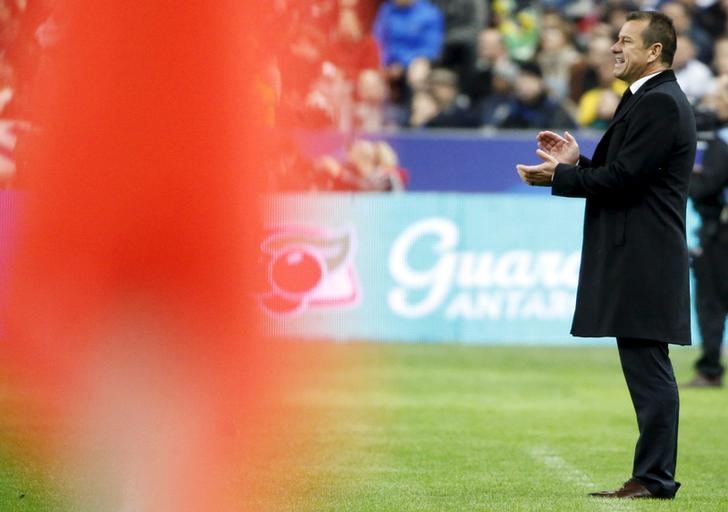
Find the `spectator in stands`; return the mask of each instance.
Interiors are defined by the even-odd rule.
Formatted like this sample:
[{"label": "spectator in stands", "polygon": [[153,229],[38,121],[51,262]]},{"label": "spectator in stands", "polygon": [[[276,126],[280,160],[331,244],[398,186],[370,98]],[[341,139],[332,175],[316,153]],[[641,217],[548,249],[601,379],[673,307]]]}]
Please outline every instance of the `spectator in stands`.
[{"label": "spectator in stands", "polygon": [[701,101],[695,108],[696,123],[698,132],[714,132],[724,124],[721,120],[720,101],[718,97],[720,89],[728,88],[726,85],[728,82],[728,75],[723,75],[716,78],[714,82],[716,89],[706,94]]},{"label": "spectator in stands", "polygon": [[458,75],[462,76],[475,60],[477,39],[479,32],[485,27],[487,16],[487,4],[485,0],[431,0],[443,12],[445,27],[445,36],[442,54],[438,65],[454,70]]},{"label": "spectator in stands", "polygon": [[12,99],[14,94],[14,90],[15,74],[13,69],[9,62],[4,57],[4,55],[0,54],[0,116],[1,118],[5,109]]},{"label": "spectator in stands", "polygon": [[639,6],[635,0],[610,0],[606,4],[603,21],[607,23],[610,27],[610,33],[615,35],[619,33],[620,29],[625,22],[629,13],[640,9]]},{"label": "spectator in stands", "polygon": [[0,1],[0,116],[2,115],[5,108],[11,101],[14,94],[16,76],[14,68],[7,55],[6,49],[14,45],[19,26],[19,19],[7,1]]},{"label": "spectator in stands", "polygon": [[281,133],[280,137],[274,141],[269,149],[273,155],[269,159],[273,164],[272,172],[264,174],[265,179],[269,180],[268,190],[291,192],[302,192],[316,190],[319,172],[311,158],[304,154],[299,145],[289,134]]},{"label": "spectator in stands", "polygon": [[476,112],[481,126],[491,128],[495,128],[501,126],[510,113],[515,100],[514,85],[518,75],[518,70],[509,59],[508,61],[495,64],[491,77],[491,93],[482,99],[475,107]]},{"label": "spectator in stands", "polygon": [[317,103],[310,97],[312,90],[318,86],[317,81],[321,80],[323,72],[331,70],[331,66],[323,68],[324,54],[326,46],[326,33],[314,25],[295,22],[295,17],[288,32],[285,36],[286,40],[284,50],[279,57],[278,64],[282,80],[282,113],[284,117],[289,115],[295,120],[296,124],[302,124],[306,127],[314,127],[327,126],[331,124],[331,118],[323,112]]},{"label": "spectator in stands", "polygon": [[403,184],[397,169],[397,159],[396,154],[388,144],[382,141],[376,142],[364,140],[356,140],[351,145],[348,154],[348,162],[355,170],[359,178],[358,191],[386,192],[403,189]]},{"label": "spectator in stands", "polygon": [[0,190],[11,185],[16,175],[15,150],[18,132],[22,128],[14,121],[0,119]]},{"label": "spectator in stands", "polygon": [[610,73],[614,63],[614,58],[611,51],[611,47],[615,39],[610,35],[597,31],[591,35],[588,42],[584,58],[575,63],[571,68],[570,72],[569,89],[569,97],[574,103],[578,103],[586,92],[604,85],[603,80],[604,80],[602,67],[610,66]]},{"label": "spectator in stands", "polygon": [[438,105],[436,99],[430,91],[424,89],[415,92],[412,98],[409,113],[407,117],[406,125],[412,128],[419,128],[424,127],[433,119],[438,115]]},{"label": "spectator in stands", "polygon": [[[541,4],[544,9],[555,10],[561,12],[570,19],[585,18],[592,16],[595,9],[595,2],[592,0],[542,0]],[[590,23],[589,18],[585,22]]]},{"label": "spectator in stands", "polygon": [[494,24],[503,35],[506,48],[510,57],[514,60],[520,62],[526,62],[535,58],[538,44],[538,22],[536,13],[528,8],[518,9],[517,5],[507,0],[496,0],[493,6]]},{"label": "spectator in stands", "polygon": [[614,42],[605,37],[596,37],[590,41],[587,56],[590,71],[594,73],[595,84],[579,98],[577,120],[581,127],[600,129],[606,128],[614,113],[622,95],[628,86],[625,82],[614,77],[614,58],[610,48]]},{"label": "spectator in stands", "polygon": [[343,3],[337,14],[337,21],[329,39],[328,46],[323,57],[333,64],[341,73],[343,79],[353,82],[358,81],[360,73],[366,70],[380,70],[380,51],[376,40],[373,35],[365,31],[361,16],[358,11],[355,4]]},{"label": "spectator in stands", "polygon": [[537,57],[537,61],[543,73],[544,80],[551,94],[556,98],[562,100],[568,97],[569,87],[570,70],[574,64],[582,60],[582,57],[571,42],[573,29],[570,22],[557,11],[548,11],[543,14],[541,22],[541,29],[539,37],[540,47]]},{"label": "spectator in stands", "polygon": [[586,128],[603,130],[607,128],[617,109],[621,96],[610,87],[590,89],[583,97],[579,105],[578,120],[579,125]]},{"label": "spectator in stands", "polygon": [[716,76],[728,74],[728,36],[724,36],[714,41],[713,64],[713,70]]},{"label": "spectator in stands", "polygon": [[728,36],[724,36],[717,39],[714,43],[712,69],[714,77],[711,81],[709,92],[715,92],[718,88],[719,82],[719,78],[724,75],[728,76]]},{"label": "spectator in stands", "polygon": [[396,121],[387,102],[388,96],[387,86],[382,75],[379,71],[369,69],[361,71],[357,81],[352,123],[354,130],[369,132],[379,131],[386,128],[396,126]]},{"label": "spectator in stands", "polygon": [[495,28],[487,28],[478,33],[477,58],[474,64],[461,76],[463,92],[468,95],[474,105],[493,92],[492,86],[494,69],[498,67],[511,67],[515,73],[515,64],[511,61],[504,44],[502,34]]},{"label": "spectator in stands", "polygon": [[354,172],[357,184],[357,190],[369,190],[373,184],[368,180],[377,174],[377,147],[375,143],[369,140],[358,139],[352,142],[347,153],[347,159],[344,165],[349,165]]},{"label": "spectator in stands", "polygon": [[579,47],[586,48],[590,40],[595,37],[606,37],[612,41],[616,40],[618,34],[614,32],[614,28],[607,20],[604,14],[600,13],[598,19],[587,26],[583,34],[579,35],[583,44]]},{"label": "spectator in stands", "polygon": [[427,0],[389,0],[380,6],[374,22],[374,34],[382,50],[383,62],[392,92],[393,100],[403,104],[407,103],[411,88],[416,88],[418,84],[413,83],[424,79],[429,71],[430,64],[440,57],[444,38],[444,23],[441,11]]},{"label": "spectator in stands", "polygon": [[[12,97],[6,105],[3,112],[6,116],[26,119],[32,109],[31,92],[36,81],[47,72],[48,54],[53,42],[50,37],[49,22],[55,8],[55,1],[49,0],[22,1],[16,0],[0,0],[0,52],[2,59],[12,70]],[[9,94],[6,89],[5,96]]]},{"label": "spectator in stands", "polygon": [[715,131],[722,123],[719,118],[719,110],[720,102],[716,96],[726,89],[725,85],[728,80],[728,36],[724,36],[715,41],[714,50],[713,66],[714,76],[709,85],[705,94],[695,107],[696,120],[699,131]]},{"label": "spectator in stands", "polygon": [[503,128],[516,129],[575,128],[576,124],[572,117],[564,108],[559,101],[549,95],[539,66],[535,63],[524,63],[520,67],[515,83],[515,98],[510,104],[510,111],[499,127]]},{"label": "spectator in stands", "polygon": [[444,68],[436,68],[431,71],[427,79],[427,89],[436,103],[437,114],[424,124],[427,128],[467,128],[479,126],[478,119],[470,108],[469,98],[459,92],[457,75],[451,70]]},{"label": "spectator in stands", "polygon": [[18,28],[18,20],[16,16],[16,11],[18,7],[17,3],[11,0],[0,0],[0,44],[2,44],[1,48],[5,48],[14,41]]},{"label": "spectator in stands", "polygon": [[673,62],[673,68],[678,83],[690,102],[695,105],[710,89],[713,78],[713,74],[709,66],[705,64],[696,58],[695,47],[691,38],[684,34],[677,35],[677,47]]},{"label": "spectator in stands", "polygon": [[702,28],[714,39],[728,35],[728,0],[718,0],[696,13],[697,24]]},{"label": "spectator in stands", "polygon": [[317,160],[316,165],[319,175],[316,186],[320,190],[349,191],[367,191],[376,192],[399,191],[404,189],[405,171],[399,168],[397,155],[390,145],[383,141],[375,142],[369,140],[357,139],[352,142],[348,149],[345,162],[339,162],[331,156],[324,156]]},{"label": "spectator in stands", "polygon": [[322,53],[321,73],[316,81],[311,84],[311,88],[307,96],[307,105],[323,116],[322,124],[331,126],[343,131],[360,128],[360,123],[366,123],[368,130],[378,129],[381,124],[382,113],[376,110],[382,108],[385,96],[382,94],[383,78],[379,73],[380,65],[378,44],[372,35],[365,33],[356,2],[342,2],[336,14],[336,22],[331,32],[326,46]]},{"label": "spectator in stands", "polygon": [[600,32],[607,24],[603,22],[604,3],[591,0],[579,0],[575,1],[567,1],[568,6],[563,11],[564,15],[574,24],[574,33],[573,37],[575,46],[580,49],[585,48],[591,36]]},{"label": "spectator in stands", "polygon": [[305,122],[304,127],[309,128],[320,129],[332,127],[344,131],[350,130],[352,117],[354,84],[344,79],[340,71],[327,60],[322,66],[322,72],[318,79],[312,83],[305,99],[305,109],[302,117]]},{"label": "spectator in stands", "polygon": [[585,92],[579,100],[579,107],[577,117],[578,125],[586,128],[603,129],[607,127],[619,105],[619,101],[627,87],[626,82],[614,78],[614,62],[605,60],[597,70],[599,82],[596,86]]},{"label": "spectator in stands", "polygon": [[694,14],[684,2],[677,0],[669,0],[661,4],[660,9],[662,12],[672,19],[676,32],[678,36],[683,35],[691,39],[695,46],[695,57],[706,64],[710,64],[712,57],[713,41],[710,35],[701,27],[693,22],[693,16]]},{"label": "spectator in stands", "polygon": [[408,171],[400,166],[398,155],[391,145],[383,141],[375,142],[375,148],[379,178],[378,183],[385,186],[382,191],[396,192],[404,190],[409,179]]}]

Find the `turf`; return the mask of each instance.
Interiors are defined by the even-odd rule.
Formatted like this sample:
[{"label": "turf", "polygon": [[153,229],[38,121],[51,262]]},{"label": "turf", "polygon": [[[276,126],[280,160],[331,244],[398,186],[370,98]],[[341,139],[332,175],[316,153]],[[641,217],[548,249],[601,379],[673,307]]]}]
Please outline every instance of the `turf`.
[{"label": "turf", "polygon": [[[684,484],[675,501],[607,502],[586,497],[586,492],[616,487],[629,477],[636,432],[635,420],[613,346],[531,347],[347,343],[299,346],[298,351],[317,351],[318,365],[309,365],[298,376],[296,390],[285,396],[286,425],[261,425],[258,435],[267,437],[267,454],[255,468],[256,496],[244,493],[240,510],[320,511],[514,511],[637,511],[646,510],[704,512],[728,510],[728,446],[725,433],[728,426],[728,390],[681,390],[681,424],[678,479]],[[7,442],[14,424],[6,418],[0,461],[0,511],[30,511],[63,510],[59,505],[70,493],[48,468],[34,466]],[[696,348],[671,350],[678,381],[689,379]]]},{"label": "turf", "polygon": [[[313,376],[290,398],[292,409],[299,412],[299,439],[310,439],[287,483],[270,493],[274,510],[301,511],[554,511],[659,510],[702,512],[728,510],[728,446],[724,439],[728,423],[727,390],[684,390],[681,394],[682,415],[678,478],[684,485],[675,501],[613,503],[586,497],[589,491],[613,488],[629,478],[636,431],[635,420],[614,347],[479,347],[451,345],[342,345],[329,349],[355,354],[350,363]],[[673,349],[672,355],[679,382],[689,378],[696,349]]]}]

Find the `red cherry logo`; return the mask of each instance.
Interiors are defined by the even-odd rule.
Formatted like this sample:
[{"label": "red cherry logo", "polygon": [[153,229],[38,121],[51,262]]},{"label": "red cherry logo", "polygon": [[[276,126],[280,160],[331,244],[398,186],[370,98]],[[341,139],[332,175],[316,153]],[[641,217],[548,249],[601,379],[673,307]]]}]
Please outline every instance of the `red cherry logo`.
[{"label": "red cherry logo", "polygon": [[271,282],[280,290],[285,293],[295,295],[302,295],[314,289],[321,281],[323,277],[323,267],[320,261],[309,251],[299,248],[294,248],[282,252],[276,255],[271,262],[270,271]]}]

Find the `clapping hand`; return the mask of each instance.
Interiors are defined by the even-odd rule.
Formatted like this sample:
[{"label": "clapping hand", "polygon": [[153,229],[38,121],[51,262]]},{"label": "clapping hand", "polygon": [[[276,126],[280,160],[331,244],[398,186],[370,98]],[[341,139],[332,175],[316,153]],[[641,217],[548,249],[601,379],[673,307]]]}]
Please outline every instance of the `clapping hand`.
[{"label": "clapping hand", "polygon": [[537,135],[538,148],[544,151],[557,159],[559,163],[576,164],[579,159],[579,147],[577,142],[573,136],[566,130],[563,137],[551,131],[542,131]]},{"label": "clapping hand", "polygon": [[555,172],[556,166],[560,163],[577,164],[579,157],[579,148],[577,142],[569,132],[564,132],[564,138],[553,132],[547,131],[539,132],[537,139],[538,143],[537,156],[543,160],[543,163],[536,165],[528,165],[518,164],[516,167],[518,173],[522,180],[530,185],[545,186],[550,186]]}]

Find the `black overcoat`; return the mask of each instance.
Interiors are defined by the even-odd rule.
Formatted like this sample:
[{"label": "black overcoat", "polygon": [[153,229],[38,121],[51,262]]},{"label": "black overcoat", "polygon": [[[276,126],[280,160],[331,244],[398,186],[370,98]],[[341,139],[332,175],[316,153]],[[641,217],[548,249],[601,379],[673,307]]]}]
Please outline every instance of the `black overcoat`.
[{"label": "black overcoat", "polygon": [[639,338],[689,346],[691,340],[688,254],[685,233],[685,221],[689,179],[694,163],[696,148],[696,131],[693,111],[670,69],[651,78],[619,109],[596,148],[592,160],[582,157],[577,165],[558,164],[553,178],[552,191],[553,195],[586,198],[582,255],[575,313],[571,332],[574,336]]}]

